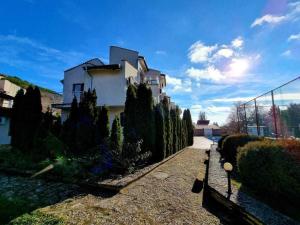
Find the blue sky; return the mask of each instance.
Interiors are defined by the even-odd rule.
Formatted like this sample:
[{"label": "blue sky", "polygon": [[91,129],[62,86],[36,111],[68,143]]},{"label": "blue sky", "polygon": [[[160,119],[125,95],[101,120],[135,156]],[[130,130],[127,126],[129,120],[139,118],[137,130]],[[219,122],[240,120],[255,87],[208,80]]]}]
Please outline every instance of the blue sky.
[{"label": "blue sky", "polygon": [[239,0],[175,1],[159,0],[145,1],[125,0],[121,1],[73,0],[50,1],[44,0],[8,0],[2,2],[0,10],[0,73],[15,75],[35,83],[62,92],[62,86],[59,81],[63,76],[64,70],[91,58],[98,57],[106,63],[108,56],[108,49],[111,44],[136,50],[146,57],[149,66],[167,74],[167,93],[183,108],[191,108],[194,121],[200,110],[206,111],[210,120],[223,123],[234,101],[250,99],[300,75],[300,1],[274,0],[265,1],[261,0],[243,1]]}]

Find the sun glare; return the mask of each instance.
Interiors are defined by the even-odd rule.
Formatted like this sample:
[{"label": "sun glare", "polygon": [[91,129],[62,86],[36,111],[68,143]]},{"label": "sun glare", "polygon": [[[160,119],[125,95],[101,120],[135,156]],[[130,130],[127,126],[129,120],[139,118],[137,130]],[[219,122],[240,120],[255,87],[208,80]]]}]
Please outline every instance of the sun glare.
[{"label": "sun glare", "polygon": [[244,74],[249,68],[250,67],[249,62],[247,59],[233,59],[229,66],[229,74],[232,76],[240,76]]}]

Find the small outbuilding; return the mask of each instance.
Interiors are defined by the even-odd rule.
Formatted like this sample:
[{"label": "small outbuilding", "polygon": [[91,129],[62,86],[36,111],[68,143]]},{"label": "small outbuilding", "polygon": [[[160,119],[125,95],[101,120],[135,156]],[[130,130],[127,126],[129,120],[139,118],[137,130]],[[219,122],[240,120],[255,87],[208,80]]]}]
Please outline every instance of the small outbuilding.
[{"label": "small outbuilding", "polygon": [[207,120],[199,120],[198,119],[197,124],[194,125],[194,136],[221,136],[222,134],[222,129],[218,126],[214,124],[210,125],[209,122],[211,121]]}]

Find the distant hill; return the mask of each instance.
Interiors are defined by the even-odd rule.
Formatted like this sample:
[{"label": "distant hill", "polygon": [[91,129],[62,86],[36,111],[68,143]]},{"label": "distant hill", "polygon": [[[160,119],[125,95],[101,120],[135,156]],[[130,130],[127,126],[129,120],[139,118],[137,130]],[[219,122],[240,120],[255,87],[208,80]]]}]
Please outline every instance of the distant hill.
[{"label": "distant hill", "polygon": [[[50,107],[52,103],[53,104],[61,103],[62,101],[62,95],[52,90],[42,87],[38,86],[41,91],[41,100],[43,111],[44,112],[46,112],[49,106]],[[20,78],[16,76],[10,76],[5,74],[1,74],[0,72],[0,79],[3,80],[7,80],[22,88],[26,89],[29,86],[37,86],[37,85],[34,84]],[[55,112],[61,113],[60,112],[60,110],[55,109],[51,109]]]},{"label": "distant hill", "polygon": [[41,91],[50,93],[58,95],[60,95],[60,94],[54,91],[47,88],[41,87],[39,86],[22,79],[16,76],[11,76],[3,74],[0,74],[1,75],[5,76],[4,77],[0,79],[8,80],[13,83],[21,87],[26,89],[27,87],[31,85],[32,86],[37,86],[39,87]]}]

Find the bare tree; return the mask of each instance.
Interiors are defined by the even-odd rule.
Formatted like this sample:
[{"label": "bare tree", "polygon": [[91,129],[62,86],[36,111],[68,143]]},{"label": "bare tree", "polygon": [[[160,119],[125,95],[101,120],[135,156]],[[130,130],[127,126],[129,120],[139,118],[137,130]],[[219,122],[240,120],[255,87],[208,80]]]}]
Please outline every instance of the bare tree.
[{"label": "bare tree", "polygon": [[206,113],[201,111],[200,111],[198,119],[201,121],[206,120],[207,120]]},{"label": "bare tree", "polygon": [[245,133],[246,125],[246,120],[245,116],[244,109],[240,102],[236,102],[231,109],[231,111],[228,116],[226,124],[222,127],[227,131],[225,132],[229,134],[240,133]]}]

